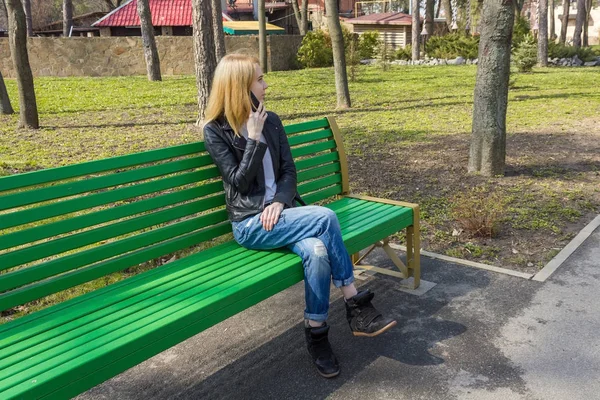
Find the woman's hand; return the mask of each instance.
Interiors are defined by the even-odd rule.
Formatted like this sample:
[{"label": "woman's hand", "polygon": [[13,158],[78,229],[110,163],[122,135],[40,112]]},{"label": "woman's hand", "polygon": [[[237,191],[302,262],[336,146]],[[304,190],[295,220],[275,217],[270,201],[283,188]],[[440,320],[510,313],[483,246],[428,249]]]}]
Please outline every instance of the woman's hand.
[{"label": "woman's hand", "polygon": [[247,124],[248,138],[259,142],[261,135],[262,131],[267,115],[266,111],[262,102],[261,102],[255,112],[251,112]]},{"label": "woman's hand", "polygon": [[263,228],[267,231],[271,231],[277,223],[282,212],[284,208],[284,204],[279,202],[275,202],[265,208],[260,217],[260,220],[263,225]]}]

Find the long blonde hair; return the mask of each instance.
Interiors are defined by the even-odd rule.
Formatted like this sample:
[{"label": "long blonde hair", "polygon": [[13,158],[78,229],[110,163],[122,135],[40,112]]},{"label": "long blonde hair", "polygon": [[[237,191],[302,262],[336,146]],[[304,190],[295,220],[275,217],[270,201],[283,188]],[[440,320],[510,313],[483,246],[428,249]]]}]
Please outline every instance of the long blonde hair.
[{"label": "long blonde hair", "polygon": [[227,120],[232,127],[236,135],[240,135],[240,131],[243,125],[247,120],[251,111],[250,89],[254,79],[255,69],[259,62],[257,58],[249,55],[241,54],[229,54],[221,59],[216,68],[209,97],[207,108],[205,111],[205,123],[211,122],[224,115]]}]

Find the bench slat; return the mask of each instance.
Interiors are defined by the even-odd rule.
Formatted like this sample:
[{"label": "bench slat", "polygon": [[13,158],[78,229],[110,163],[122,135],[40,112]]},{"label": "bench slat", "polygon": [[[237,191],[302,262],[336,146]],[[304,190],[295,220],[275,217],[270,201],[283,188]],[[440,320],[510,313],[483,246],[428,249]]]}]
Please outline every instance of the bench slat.
[{"label": "bench slat", "polygon": [[293,136],[288,139],[289,144],[291,147],[312,142],[321,140],[333,138],[333,134],[331,129],[325,129],[305,134],[300,134]]},{"label": "bench slat", "polygon": [[358,199],[346,197],[341,198],[336,200],[326,205],[329,208],[336,212],[336,214],[349,210],[361,204],[360,202],[354,201]]},{"label": "bench slat", "polygon": [[[51,223],[46,224],[4,235],[0,244],[0,250],[2,250],[28,243],[32,243],[42,239],[49,238],[70,232],[91,227],[108,222],[164,207],[169,206],[213,194],[222,190],[222,182],[214,182],[214,183],[182,190],[142,200],[135,201],[130,203],[95,212],[66,219]],[[198,212],[206,210],[199,209]]]},{"label": "bench slat", "polygon": [[192,172],[185,173],[170,177],[155,180],[130,186],[114,189],[100,193],[88,194],[84,196],[24,210],[0,215],[0,230],[5,229],[38,221],[111,203],[181,186],[192,184],[219,176],[218,168],[214,167]]},{"label": "bench slat", "polygon": [[[165,223],[198,213],[198,212],[224,205],[224,195],[220,194],[208,198],[187,203],[107,225],[38,244],[25,248],[0,255],[0,270],[3,270],[90,245]],[[0,276],[1,281],[8,275]],[[0,284],[0,291],[4,287]]]},{"label": "bench slat", "polygon": [[299,172],[305,169],[311,168],[328,163],[332,162],[339,161],[339,155],[337,151],[320,155],[309,158],[302,159],[295,162],[296,168],[298,172]]},{"label": "bench slat", "polygon": [[341,167],[339,163],[335,163],[311,169],[305,170],[297,174],[297,179],[298,183],[304,182],[308,180],[313,179],[341,171]]},{"label": "bench slat", "polygon": [[313,204],[331,197],[337,195],[342,195],[342,184],[337,184],[326,189],[318,191],[313,192],[307,195],[302,196],[303,200],[308,204]]},{"label": "bench slat", "polygon": [[395,233],[400,229],[402,229],[412,225],[412,217],[408,214],[404,214],[399,216],[394,216],[394,218],[389,221],[390,225],[381,229],[372,231],[370,235],[365,235],[356,239],[348,241],[346,247],[350,254],[360,251],[368,247],[374,243]]},{"label": "bench slat", "polygon": [[326,117],[318,120],[305,122],[294,124],[287,125],[284,127],[286,134],[290,135],[321,128],[325,128],[329,127],[329,123]]},{"label": "bench slat", "polygon": [[333,149],[336,148],[336,143],[332,140],[329,141],[321,142],[320,143],[308,145],[300,147],[296,147],[292,149],[292,155],[294,159],[298,157],[305,156],[311,154]]},{"label": "bench slat", "polygon": [[190,219],[123,239],[69,255],[27,268],[17,270],[8,274],[0,275],[0,284],[4,288],[11,288],[23,282],[33,282],[103,260],[158,243],[169,239],[198,229],[198,227],[220,223],[226,218],[226,212],[222,210],[210,214]]},{"label": "bench slat", "polygon": [[204,156],[175,161],[103,176],[55,185],[25,192],[20,192],[0,197],[0,211],[12,208],[20,207],[44,201],[52,200],[84,193],[95,190],[104,189],[115,186],[144,180],[158,177],[186,170],[203,167],[212,163],[209,155]]},{"label": "bench slat", "polygon": [[302,195],[339,183],[341,183],[341,179],[342,179],[340,174],[335,174],[327,177],[311,181],[307,183],[303,183],[297,186],[298,192]]},{"label": "bench slat", "polygon": [[0,295],[0,310],[4,310],[69,288],[139,264],[192,246],[199,243],[231,232],[231,224],[227,222],[199,231],[186,234],[141,250],[134,251],[118,257],[50,279]]},{"label": "bench slat", "polygon": [[344,236],[344,240],[351,240],[360,236],[378,226],[381,225],[381,221],[391,218],[394,216],[402,214],[402,210],[391,206],[383,205],[364,212],[365,215],[353,215],[351,220],[347,221],[344,227],[345,232]]},{"label": "bench slat", "polygon": [[204,142],[193,143],[175,146],[133,154],[126,155],[61,167],[47,169],[8,176],[0,178],[0,192],[22,188],[67,179],[123,168],[135,166],[142,164],[161,161],[171,158],[185,156],[196,153],[205,151]]}]

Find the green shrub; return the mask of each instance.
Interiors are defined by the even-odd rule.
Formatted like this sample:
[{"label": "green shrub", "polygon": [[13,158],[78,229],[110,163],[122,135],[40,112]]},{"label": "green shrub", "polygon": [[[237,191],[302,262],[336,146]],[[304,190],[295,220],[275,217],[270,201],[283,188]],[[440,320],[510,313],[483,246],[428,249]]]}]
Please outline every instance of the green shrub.
[{"label": "green shrub", "polygon": [[531,30],[529,20],[525,17],[521,16],[517,16],[515,20],[514,29],[513,27],[512,46],[517,49],[520,45],[530,33]]},{"label": "green shrub", "polygon": [[307,32],[298,51],[297,58],[301,65],[306,68],[327,67],[333,65],[333,54],[330,36],[323,30],[316,30]]},{"label": "green shrub", "polygon": [[[327,31],[322,30],[309,31],[304,37],[297,54],[297,59],[300,65],[305,68],[327,67],[333,65],[333,55],[331,39]],[[379,33],[375,31],[367,32],[361,35],[349,31],[346,27],[342,26],[342,31],[344,42],[346,60],[348,65],[358,64],[361,59],[370,58],[374,58],[379,48]]]},{"label": "green shrub", "polygon": [[368,31],[360,35],[358,46],[358,52],[361,59],[371,59],[375,57],[379,44],[379,32],[375,31]]},{"label": "green shrub", "polygon": [[530,72],[537,63],[537,45],[535,39],[530,35],[526,35],[523,40],[518,47],[513,52],[513,60],[519,72]]},{"label": "green shrub", "polygon": [[548,58],[571,58],[576,55],[583,61],[591,61],[595,59],[600,54],[600,50],[596,52],[593,47],[586,47],[576,48],[572,46],[563,45],[558,43],[550,42],[548,44]]},{"label": "green shrub", "polygon": [[425,50],[428,56],[435,58],[452,59],[460,56],[467,59],[472,59],[477,58],[479,42],[479,36],[467,36],[457,33],[453,33],[442,36],[434,36],[428,39]]},{"label": "green shrub", "polygon": [[401,60],[410,61],[412,58],[412,45],[408,45],[403,48],[399,48],[396,52],[396,59]]}]

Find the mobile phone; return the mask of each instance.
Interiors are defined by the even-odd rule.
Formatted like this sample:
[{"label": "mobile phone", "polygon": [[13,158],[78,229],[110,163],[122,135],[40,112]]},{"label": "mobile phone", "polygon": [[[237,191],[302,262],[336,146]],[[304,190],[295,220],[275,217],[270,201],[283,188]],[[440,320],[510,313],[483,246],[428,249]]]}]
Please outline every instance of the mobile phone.
[{"label": "mobile phone", "polygon": [[250,96],[252,104],[252,110],[255,111],[257,110],[260,104],[259,100],[256,97],[252,92],[250,92]]}]

